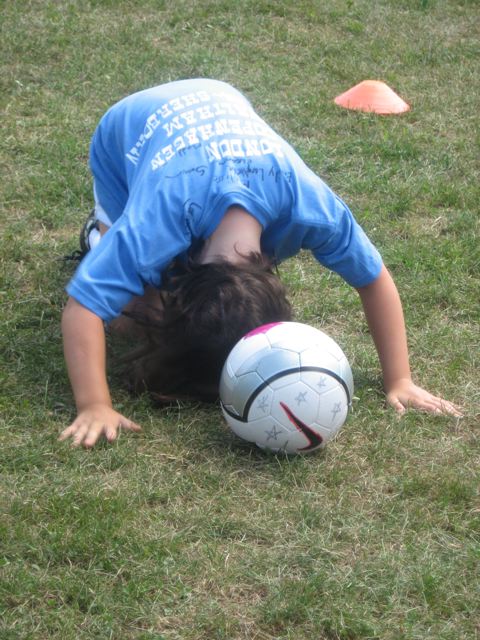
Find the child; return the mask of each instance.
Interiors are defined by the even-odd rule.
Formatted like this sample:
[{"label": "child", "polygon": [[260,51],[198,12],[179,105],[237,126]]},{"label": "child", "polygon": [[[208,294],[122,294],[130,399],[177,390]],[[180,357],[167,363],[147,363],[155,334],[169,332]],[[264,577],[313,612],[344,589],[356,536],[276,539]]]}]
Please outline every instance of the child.
[{"label": "child", "polygon": [[103,117],[92,139],[90,161],[94,180],[95,226],[89,237],[97,243],[84,258],[67,288],[69,298],[62,319],[66,362],[79,415],[59,438],[73,438],[73,445],[93,446],[102,435],[112,442],[121,428],[137,431],[140,427],[113,409],[106,378],[104,323],[118,324],[120,314],[135,319],[149,339],[147,347],[137,355],[134,375],[136,388],[147,388],[163,400],[176,397],[215,398],[223,360],[238,339],[255,326],[292,317],[284,288],[271,266],[308,248],[321,264],[339,274],[358,291],[380,360],[388,403],[401,415],[409,406],[430,412],[460,415],[458,408],[415,385],[411,377],[402,308],[397,290],[376,249],[356,222],[346,205],[304,164],[295,151],[256,114],[245,97],[229,85],[215,80],[197,79],[170,83],[133,94],[113,106]]}]

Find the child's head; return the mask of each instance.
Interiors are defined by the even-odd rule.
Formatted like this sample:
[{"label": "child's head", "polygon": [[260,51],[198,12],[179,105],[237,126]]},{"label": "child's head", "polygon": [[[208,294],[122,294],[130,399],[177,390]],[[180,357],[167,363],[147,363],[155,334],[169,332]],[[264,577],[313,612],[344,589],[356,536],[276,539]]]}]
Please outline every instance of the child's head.
[{"label": "child's head", "polygon": [[137,310],[129,315],[146,326],[149,342],[134,366],[133,385],[136,390],[147,389],[160,400],[179,398],[216,399],[221,370],[228,354],[238,340],[251,329],[266,323],[292,319],[291,306],[286,297],[286,289],[274,272],[270,261],[261,255],[253,252],[240,264],[233,264],[227,261],[218,261],[206,264],[191,263],[176,271],[169,281],[169,293],[162,294],[163,308],[161,312],[145,309]]}]

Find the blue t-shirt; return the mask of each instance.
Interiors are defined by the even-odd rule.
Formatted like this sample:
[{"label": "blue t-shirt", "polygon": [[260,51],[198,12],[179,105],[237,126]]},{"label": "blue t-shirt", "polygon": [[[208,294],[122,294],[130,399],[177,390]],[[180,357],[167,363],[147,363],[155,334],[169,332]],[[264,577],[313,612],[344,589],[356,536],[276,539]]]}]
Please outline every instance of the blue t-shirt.
[{"label": "blue t-shirt", "polygon": [[83,260],[67,288],[69,294],[105,321],[113,320],[134,295],[141,295],[146,284],[161,286],[162,274],[174,259],[187,253],[192,246],[212,235],[229,206],[240,205],[262,224],[261,248],[263,252],[279,262],[305,249],[309,249],[321,264],[339,274],[351,285],[357,287],[367,285],[378,277],[382,264],[381,257],[341,199],[307,167],[295,151],[256,114],[247,99],[230,85],[216,80],[196,79],[169,83],[133,94],[113,106],[100,121],[91,143],[90,162],[99,203],[114,224],[97,246]]}]

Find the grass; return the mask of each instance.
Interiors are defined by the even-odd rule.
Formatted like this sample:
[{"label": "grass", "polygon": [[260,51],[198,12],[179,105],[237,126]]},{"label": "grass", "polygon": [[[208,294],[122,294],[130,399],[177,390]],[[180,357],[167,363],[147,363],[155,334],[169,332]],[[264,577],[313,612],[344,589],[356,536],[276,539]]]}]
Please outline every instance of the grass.
[{"label": "grass", "polygon": [[[14,1],[2,4],[2,82],[0,309],[0,638],[179,640],[367,640],[471,640],[480,636],[479,453],[479,291],[478,38],[476,3],[468,0],[331,1],[249,0],[232,4],[219,0],[167,3],[160,0]],[[404,300],[414,372],[423,385],[466,407],[461,421],[410,413],[400,421],[384,404],[378,364],[355,294],[335,276],[320,271],[307,254],[285,263],[280,270],[290,289],[298,319],[324,328],[344,346],[354,369],[356,391],[353,412],[338,438],[319,455],[292,459],[266,455],[238,441],[226,430],[217,407],[183,404],[158,411],[144,398],[129,398],[113,372],[111,380],[116,405],[143,425],[143,433],[88,452],[73,450],[55,439],[75,411],[62,359],[59,321],[71,268],[59,259],[75,248],[78,229],[91,204],[87,157],[89,140],[99,117],[110,104],[132,91],[172,79],[207,75],[233,82],[351,206],[390,266]],[[410,113],[396,119],[346,112],[333,105],[332,98],[364,78],[384,79],[413,105]]]}]

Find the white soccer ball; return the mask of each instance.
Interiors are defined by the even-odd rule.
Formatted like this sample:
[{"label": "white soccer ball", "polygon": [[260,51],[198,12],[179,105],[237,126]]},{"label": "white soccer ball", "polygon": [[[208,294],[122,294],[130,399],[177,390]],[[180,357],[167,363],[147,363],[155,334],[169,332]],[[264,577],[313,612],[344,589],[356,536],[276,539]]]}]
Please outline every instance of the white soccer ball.
[{"label": "white soccer ball", "polygon": [[349,362],[339,345],[325,333],[309,325],[293,322],[279,322],[258,327],[243,337],[230,352],[222,371],[220,386],[221,409],[228,424],[234,433],[264,449],[291,454],[310,452],[323,447],[339,431],[346,419],[353,395],[353,379]]}]

